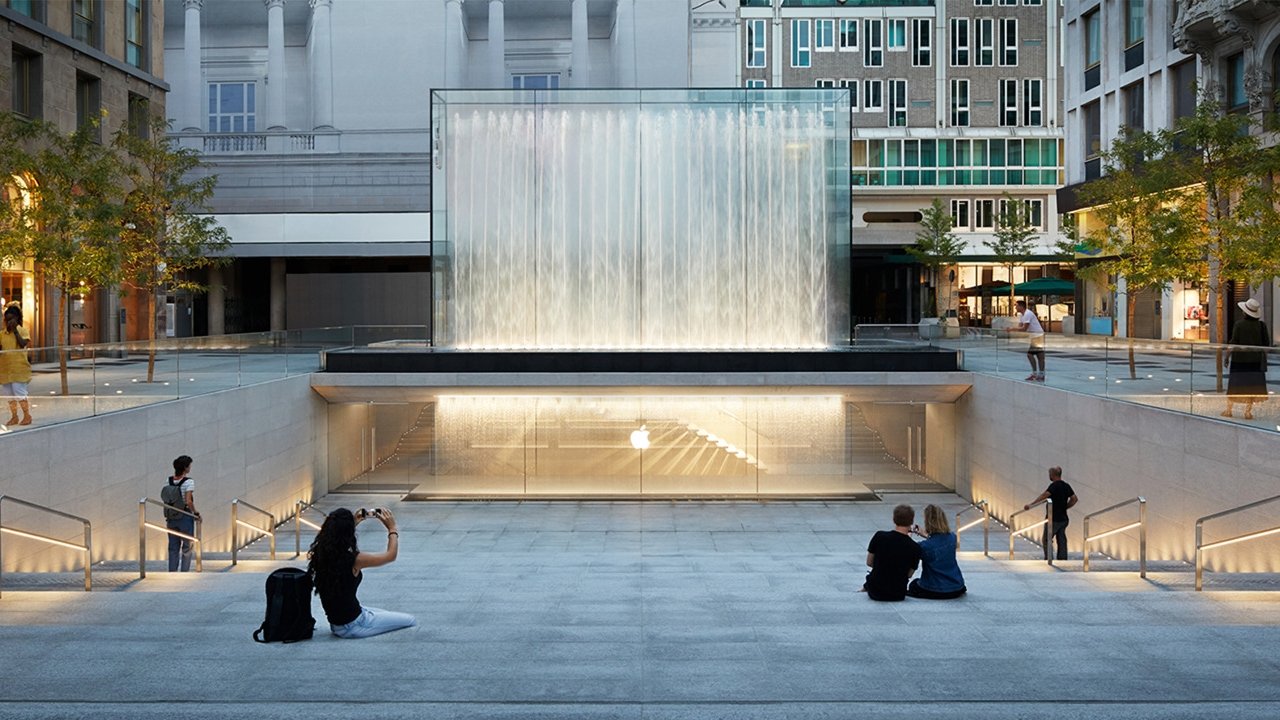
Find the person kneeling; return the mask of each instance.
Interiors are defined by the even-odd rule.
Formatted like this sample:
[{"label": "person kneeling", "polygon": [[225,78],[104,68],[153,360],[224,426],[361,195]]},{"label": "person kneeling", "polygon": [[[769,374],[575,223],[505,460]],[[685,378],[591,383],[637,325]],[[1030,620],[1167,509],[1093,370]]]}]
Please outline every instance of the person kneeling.
[{"label": "person kneeling", "polygon": [[893,531],[878,531],[873,537],[868,547],[867,562],[871,569],[862,588],[873,601],[900,601],[905,599],[908,581],[918,565],[921,555],[920,547],[908,537],[914,518],[914,509],[908,505],[897,505],[893,511],[893,520],[895,527]]},{"label": "person kneeling", "polygon": [[[359,638],[368,637],[416,625],[416,620],[412,615],[361,606],[355,593],[363,578],[362,570],[389,564],[397,558],[399,533],[392,513],[387,509],[361,510],[354,514],[348,509],[340,508],[329,514],[310,547],[308,570],[312,577],[315,593],[319,595],[333,634],[341,638]],[[358,549],[355,529],[360,522],[372,518],[380,520],[388,531],[387,550],[381,553],[362,552]]]},{"label": "person kneeling", "polygon": [[919,544],[922,561],[921,578],[910,582],[906,594],[912,598],[934,599],[955,599],[967,593],[964,581],[956,559],[958,543],[956,535],[951,532],[945,513],[939,506],[927,505],[924,511],[925,528],[922,534],[917,526],[912,531],[924,538]]}]

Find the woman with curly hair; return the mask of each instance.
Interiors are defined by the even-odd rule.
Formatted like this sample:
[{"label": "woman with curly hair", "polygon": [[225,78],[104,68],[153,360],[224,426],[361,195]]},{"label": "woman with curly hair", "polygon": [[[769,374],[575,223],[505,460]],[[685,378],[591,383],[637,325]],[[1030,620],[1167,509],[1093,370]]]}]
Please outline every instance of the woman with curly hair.
[{"label": "woman with curly hair", "polygon": [[[361,510],[356,513],[341,507],[329,514],[310,547],[308,571],[311,575],[316,594],[319,595],[333,634],[341,638],[359,638],[373,636],[416,625],[416,620],[412,615],[361,606],[355,594],[363,578],[362,570],[389,564],[397,558],[399,535],[394,517],[388,509]],[[356,525],[371,518],[381,521],[388,533],[387,550],[381,553],[360,552],[357,545]]]},{"label": "woman with curly hair", "polygon": [[941,507],[931,504],[926,506],[924,511],[925,527],[923,533],[917,525],[911,531],[924,539],[919,543],[922,559],[921,577],[910,582],[906,594],[913,598],[936,599],[955,599],[967,593],[964,580],[956,559],[958,544],[957,536],[951,532],[946,515]]}]

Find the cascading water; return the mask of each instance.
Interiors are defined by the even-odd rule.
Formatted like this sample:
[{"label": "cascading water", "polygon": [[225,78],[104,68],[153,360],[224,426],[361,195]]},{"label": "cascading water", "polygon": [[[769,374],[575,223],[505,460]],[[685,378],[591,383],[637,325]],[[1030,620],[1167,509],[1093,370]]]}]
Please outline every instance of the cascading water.
[{"label": "cascading water", "polygon": [[827,347],[829,339],[835,211],[824,179],[833,161],[830,123],[817,105],[613,105],[471,106],[448,110],[443,150],[447,176],[447,302],[442,339],[449,346],[476,349],[747,349]]}]

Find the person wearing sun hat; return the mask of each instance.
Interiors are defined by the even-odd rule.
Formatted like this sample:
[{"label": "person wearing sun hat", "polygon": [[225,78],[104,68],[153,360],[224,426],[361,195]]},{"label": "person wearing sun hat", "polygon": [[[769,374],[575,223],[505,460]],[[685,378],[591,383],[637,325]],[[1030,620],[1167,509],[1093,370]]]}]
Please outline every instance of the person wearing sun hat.
[{"label": "person wearing sun hat", "polygon": [[1269,329],[1261,319],[1261,305],[1254,297],[1236,304],[1244,314],[1233,326],[1229,342],[1232,348],[1228,350],[1227,359],[1229,370],[1226,410],[1222,413],[1222,417],[1233,417],[1233,405],[1242,402],[1245,406],[1244,419],[1253,419],[1253,405],[1267,400],[1266,378],[1267,352],[1260,350],[1248,350],[1238,346],[1270,347],[1272,343]]}]

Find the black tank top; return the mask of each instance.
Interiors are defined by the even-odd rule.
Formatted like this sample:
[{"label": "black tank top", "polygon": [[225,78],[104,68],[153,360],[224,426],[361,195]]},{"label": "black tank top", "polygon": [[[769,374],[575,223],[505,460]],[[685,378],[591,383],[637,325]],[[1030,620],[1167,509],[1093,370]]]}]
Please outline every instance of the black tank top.
[{"label": "black tank top", "polygon": [[320,596],[323,608],[329,623],[336,626],[349,624],[359,617],[362,610],[357,598],[356,592],[364,574],[352,575],[356,553],[352,553],[345,561],[338,563],[334,570],[337,574],[337,582],[326,591],[321,589]]}]

